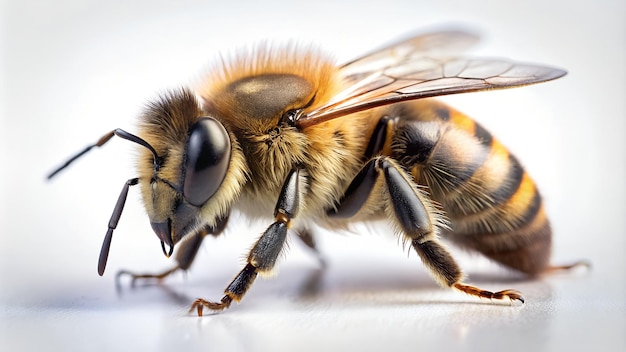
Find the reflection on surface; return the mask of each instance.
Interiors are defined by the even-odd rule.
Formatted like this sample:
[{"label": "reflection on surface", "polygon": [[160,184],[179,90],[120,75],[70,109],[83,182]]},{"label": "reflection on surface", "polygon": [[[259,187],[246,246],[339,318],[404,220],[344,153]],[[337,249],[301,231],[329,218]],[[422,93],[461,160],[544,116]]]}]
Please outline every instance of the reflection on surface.
[{"label": "reflection on surface", "polygon": [[[478,299],[438,287],[423,269],[415,256],[408,259],[391,254],[368,251],[368,261],[360,257],[364,249],[338,250],[326,248],[327,264],[323,269],[314,259],[295,253],[288,255],[275,277],[258,281],[241,303],[224,312],[200,318],[187,312],[190,304],[196,297],[217,298],[238,268],[236,263],[227,264],[229,254],[200,258],[187,277],[181,273],[176,273],[162,282],[140,281],[133,287],[128,280],[121,280],[116,290],[112,276],[99,279],[91,267],[91,276],[34,279],[37,275],[26,276],[18,272],[7,282],[28,282],[29,289],[5,299],[2,337],[11,336],[10,341],[25,349],[49,348],[52,340],[59,349],[77,345],[98,345],[104,350],[135,349],[170,350],[175,347],[185,350],[202,350],[206,349],[260,351],[269,349],[309,351],[348,349],[358,345],[363,350],[399,350],[457,348],[476,350],[485,347],[504,349],[519,345],[532,350],[551,345],[575,345],[579,340],[596,341],[621,335],[623,324],[623,278],[604,279],[611,274],[599,268],[591,272],[560,273],[532,280],[490,265],[469,270],[470,282],[486,288],[514,287],[525,294],[527,304],[519,305]],[[570,333],[596,326],[603,327],[597,336]],[[604,295],[599,299],[597,287],[603,287]]]},{"label": "reflection on surface", "polygon": [[[327,265],[313,265],[292,262],[297,265],[284,265],[282,271],[275,277],[259,280],[249,294],[242,301],[243,306],[247,305],[248,301],[271,300],[275,297],[279,299],[309,304],[328,302],[338,303],[347,298],[346,304],[379,305],[441,305],[454,304],[495,306],[510,305],[514,302],[488,300],[467,296],[455,291],[440,287],[420,268],[411,267],[413,263],[399,265],[394,261],[389,262],[359,263],[356,258],[348,259],[344,257]],[[181,306],[189,304],[196,298],[190,292],[199,292],[199,297],[205,297],[209,294],[218,295],[229,282],[225,273],[218,278],[203,279],[199,277],[189,278],[185,272],[177,272],[165,278],[142,277],[136,278],[129,276],[127,271],[120,271],[116,277],[115,284],[118,299],[123,300],[131,296],[133,300],[140,299],[142,295],[154,300],[155,292],[161,292],[171,303]],[[540,291],[540,299],[551,299],[551,290],[549,284],[544,280],[529,278],[521,274],[494,268],[489,272],[478,272],[468,274],[473,284],[494,289],[501,289],[505,285],[517,288],[527,286]],[[445,298],[437,300],[431,299],[434,294]],[[140,274],[148,277],[152,274]]]}]

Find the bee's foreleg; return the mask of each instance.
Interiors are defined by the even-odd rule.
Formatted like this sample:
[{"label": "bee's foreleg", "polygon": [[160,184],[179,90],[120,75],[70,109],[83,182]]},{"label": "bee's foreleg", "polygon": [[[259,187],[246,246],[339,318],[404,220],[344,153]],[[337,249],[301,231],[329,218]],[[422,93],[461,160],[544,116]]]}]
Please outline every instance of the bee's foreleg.
[{"label": "bee's foreleg", "polygon": [[228,223],[229,215],[219,218],[214,226],[206,225],[191,238],[181,244],[181,248],[177,252],[175,257],[178,264],[178,268],[182,270],[188,270],[192,264],[197,254],[203,239],[208,235],[216,237],[222,233]]},{"label": "bee's foreleg", "polygon": [[291,221],[296,216],[299,206],[301,177],[299,169],[294,168],[289,174],[282,188],[274,213],[275,220],[265,231],[249,253],[246,265],[226,288],[220,302],[212,302],[199,298],[192,304],[190,311],[196,309],[199,316],[202,316],[204,307],[214,311],[224,310],[230,306],[233,300],[239,302],[251,286],[259,273],[268,272],[272,270],[284,246],[288,229]]},{"label": "bee's foreleg", "polygon": [[486,298],[519,300],[523,302],[523,298],[519,292],[512,290],[506,290],[495,293],[462,283],[463,274],[460,268],[452,256],[439,240],[437,235],[441,220],[441,216],[431,202],[427,195],[419,190],[408,174],[391,158],[384,156],[380,156],[372,159],[362,168],[348,188],[344,196],[335,209],[329,212],[330,217],[348,218],[356,214],[367,202],[371,192],[382,177],[384,184],[383,199],[385,211],[409,241],[433,276],[441,285],[457,289],[468,294]]},{"label": "bee's foreleg", "polygon": [[172,268],[160,273],[154,274],[139,274],[124,270],[119,271],[117,274],[118,285],[120,277],[127,275],[131,277],[131,284],[133,287],[138,279],[152,279],[161,280],[173,273],[179,270],[188,270],[192,264],[204,239],[208,235],[217,236],[223,232],[228,220],[228,216],[219,219],[218,220],[215,226],[205,226],[195,233],[188,235],[189,237],[181,243],[179,248],[176,252],[176,258],[177,264]]}]

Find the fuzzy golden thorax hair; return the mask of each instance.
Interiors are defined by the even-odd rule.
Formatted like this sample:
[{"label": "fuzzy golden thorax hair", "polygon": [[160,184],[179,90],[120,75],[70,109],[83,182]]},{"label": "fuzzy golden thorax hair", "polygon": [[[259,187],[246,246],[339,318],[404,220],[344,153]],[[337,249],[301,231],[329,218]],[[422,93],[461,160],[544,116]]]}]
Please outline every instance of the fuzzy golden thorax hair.
[{"label": "fuzzy golden thorax hair", "polygon": [[345,88],[337,67],[329,57],[314,49],[290,45],[283,47],[272,47],[261,45],[250,51],[243,51],[231,60],[213,67],[209,75],[198,89],[203,108],[211,115],[219,116],[233,131],[242,146],[250,171],[250,178],[246,188],[253,201],[272,208],[288,173],[295,165],[304,165],[309,179],[309,195],[303,207],[321,208],[330,205],[342,191],[348,181],[358,170],[358,159],[365,144],[363,140],[364,120],[355,119],[350,127],[338,119],[301,130],[289,123],[290,113],[306,113],[329,102],[334,96]]}]

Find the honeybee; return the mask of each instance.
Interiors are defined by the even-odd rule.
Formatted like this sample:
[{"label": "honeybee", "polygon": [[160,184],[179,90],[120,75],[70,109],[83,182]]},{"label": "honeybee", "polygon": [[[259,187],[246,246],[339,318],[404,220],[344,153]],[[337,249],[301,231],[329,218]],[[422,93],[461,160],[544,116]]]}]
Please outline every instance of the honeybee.
[{"label": "honeybee", "polygon": [[189,269],[205,236],[218,236],[227,224],[232,208],[254,218],[269,218],[271,223],[249,251],[245,265],[226,288],[222,299],[215,302],[199,298],[190,307],[202,316],[204,308],[218,312],[241,300],[259,274],[271,272],[284,249],[288,233],[293,233],[315,249],[311,228],[343,229],[356,222],[386,219],[402,239],[410,244],[438,283],[478,297],[524,301],[520,292],[510,289],[492,292],[464,283],[461,269],[442,241],[442,237],[462,247],[476,251],[505,266],[532,276],[550,270],[551,229],[538,188],[519,162],[493,135],[472,119],[445,104],[426,98],[443,95],[522,86],[556,79],[567,74],[563,69],[499,59],[484,59],[459,56],[459,52],[475,42],[477,37],[466,32],[450,30],[423,34],[401,40],[342,65],[336,65],[329,56],[316,49],[294,45],[279,47],[259,46],[212,67],[199,87],[173,89],[148,105],[141,116],[137,135],[115,128],[50,174],[49,179],[92,148],[102,146],[114,136],[142,145],[137,167],[138,176],[125,182],[111,217],[98,262],[98,275],[104,273],[113,234],[122,212],[130,186],[139,185],[145,209],[165,255],[169,257],[179,242],[175,267],[161,274],[131,276],[162,278],[175,271]]}]

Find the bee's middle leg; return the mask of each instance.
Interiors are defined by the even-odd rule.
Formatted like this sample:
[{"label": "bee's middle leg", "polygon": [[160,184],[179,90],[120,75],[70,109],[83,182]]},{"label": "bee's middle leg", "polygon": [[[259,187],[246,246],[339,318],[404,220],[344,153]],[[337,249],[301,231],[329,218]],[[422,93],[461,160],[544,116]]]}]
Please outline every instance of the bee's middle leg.
[{"label": "bee's middle leg", "polygon": [[301,178],[299,169],[294,168],[289,174],[280,194],[274,213],[275,221],[266,229],[250,252],[248,256],[246,265],[226,288],[220,302],[212,302],[199,298],[192,304],[190,311],[197,310],[198,315],[202,316],[205,307],[214,312],[228,308],[234,300],[239,302],[251,286],[259,273],[268,272],[272,270],[284,246],[288,229],[292,220],[297,214],[299,203]]},{"label": "bee's middle leg", "polygon": [[384,156],[379,156],[370,160],[357,175],[348,188],[344,196],[336,208],[327,214],[331,217],[348,218],[354,216],[366,203],[371,192],[382,178],[384,185],[384,207],[387,214],[398,226],[410,242],[412,246],[438,283],[444,286],[450,287],[475,296],[493,299],[502,299],[506,298],[523,301],[521,294],[514,290],[505,290],[497,292],[490,292],[461,282],[463,274],[460,268],[452,256],[439,240],[438,235],[438,229],[440,217],[427,195],[418,190],[417,186],[407,173],[391,158]]}]

